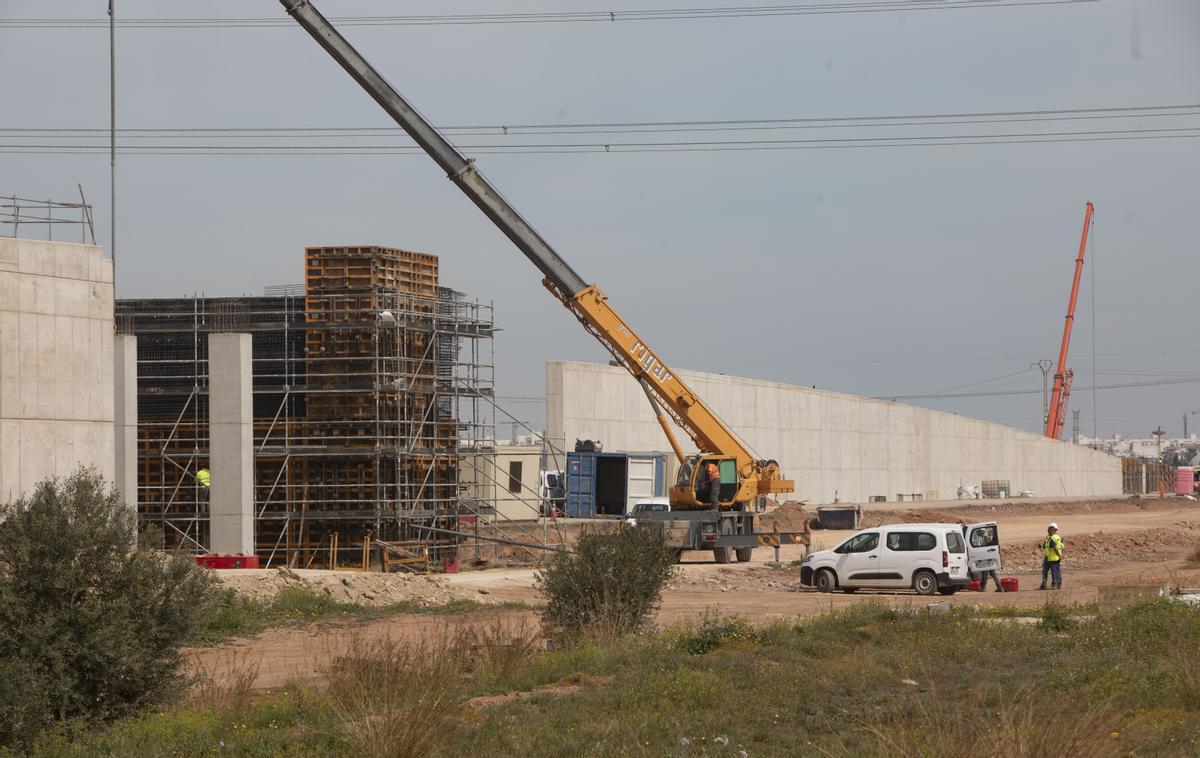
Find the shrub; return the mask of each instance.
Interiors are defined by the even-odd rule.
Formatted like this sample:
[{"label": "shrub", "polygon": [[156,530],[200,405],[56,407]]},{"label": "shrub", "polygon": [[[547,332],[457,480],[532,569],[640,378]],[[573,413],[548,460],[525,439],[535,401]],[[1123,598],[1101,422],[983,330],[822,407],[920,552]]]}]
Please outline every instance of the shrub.
[{"label": "shrub", "polygon": [[712,612],[705,612],[697,626],[686,630],[679,638],[677,643],[680,648],[691,655],[703,655],[730,641],[760,641],[761,634],[745,619],[739,616],[722,617]]},{"label": "shrub", "polygon": [[1042,613],[1042,617],[1038,627],[1055,632],[1063,632],[1068,631],[1074,627],[1075,623],[1066,610],[1060,604],[1048,602],[1043,606]]},{"label": "shrub", "polygon": [[136,544],[136,516],[94,470],[79,469],[72,477],[42,481],[30,496],[0,504],[0,714],[0,743],[28,742],[55,721],[116,718],[164,697],[181,680],[179,642],[195,628],[214,591],[211,577],[187,558],[167,556]]},{"label": "shrub", "polygon": [[585,535],[578,541],[576,554],[558,553],[536,575],[535,586],[547,599],[543,620],[547,633],[562,640],[578,640],[589,635],[620,635],[640,629],[658,605],[663,588],[675,571],[675,550],[664,543],[660,535],[648,527],[625,528],[616,534]]}]

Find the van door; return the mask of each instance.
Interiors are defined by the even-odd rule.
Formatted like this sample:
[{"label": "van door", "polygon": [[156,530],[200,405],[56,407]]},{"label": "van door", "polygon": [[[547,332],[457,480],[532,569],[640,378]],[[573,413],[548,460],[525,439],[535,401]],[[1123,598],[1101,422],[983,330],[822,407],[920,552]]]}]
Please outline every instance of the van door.
[{"label": "van door", "polygon": [[968,525],[966,532],[969,570],[973,573],[979,573],[993,570],[998,571],[1002,570],[999,535],[997,523],[993,521]]},{"label": "van door", "polygon": [[880,534],[877,530],[858,534],[845,544],[845,550],[837,564],[836,569],[840,585],[853,587],[868,586],[877,586],[878,580],[874,578],[878,573],[879,558],[881,550]]},{"label": "van door", "polygon": [[891,587],[906,587],[911,585],[914,573],[918,568],[940,566],[941,551],[937,537],[933,531],[914,530],[912,528],[886,531],[880,562],[881,585]]}]

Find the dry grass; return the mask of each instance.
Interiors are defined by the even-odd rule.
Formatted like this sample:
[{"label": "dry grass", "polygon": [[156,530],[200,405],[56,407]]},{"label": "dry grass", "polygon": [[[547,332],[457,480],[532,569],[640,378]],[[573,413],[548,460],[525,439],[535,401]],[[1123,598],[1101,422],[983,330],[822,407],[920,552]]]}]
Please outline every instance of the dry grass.
[{"label": "dry grass", "polygon": [[944,756],[960,753],[963,745],[970,745],[970,753],[981,758],[1038,758],[1049,755],[1085,758],[1103,758],[1120,754],[1119,744],[1114,740],[1120,711],[1110,702],[1093,705],[1081,704],[1071,707],[1070,718],[1061,718],[1063,701],[1054,693],[1034,684],[1006,697],[977,691],[970,701],[956,703],[932,691],[914,694],[913,714],[902,724],[866,724],[865,729],[873,736],[878,753],[909,756]]},{"label": "dry grass", "polygon": [[513,623],[506,623],[500,619],[495,619],[488,623],[462,628],[456,641],[459,647],[470,651],[470,658],[473,662],[473,673],[489,681],[499,681],[507,679],[521,668],[542,646],[543,641],[537,628],[524,620]]},{"label": "dry grass", "polygon": [[423,642],[403,643],[387,638],[369,641],[352,640],[348,647],[355,652],[335,658],[326,678],[326,690],[355,754],[379,758],[407,758],[426,755],[454,732],[459,723],[459,699],[465,684],[462,669],[462,651],[455,644],[462,636],[447,632]]},{"label": "dry grass", "polygon": [[[182,705],[188,708],[208,710],[224,715],[236,713],[246,709],[252,702],[253,686],[257,679],[262,656],[254,656],[248,651],[230,651],[219,657],[209,668],[198,662],[195,678],[192,687],[184,697]],[[223,671],[220,678],[213,676],[216,670]]]},{"label": "dry grass", "polygon": [[420,642],[400,642],[387,638],[365,641],[359,638],[342,647],[353,652],[336,656],[326,678],[326,691],[355,753],[382,758],[403,758],[426,755],[453,735],[463,722],[461,701],[472,675],[494,681],[506,678],[526,663],[538,648],[539,634],[525,622],[514,624],[497,619],[487,623],[443,630]]}]

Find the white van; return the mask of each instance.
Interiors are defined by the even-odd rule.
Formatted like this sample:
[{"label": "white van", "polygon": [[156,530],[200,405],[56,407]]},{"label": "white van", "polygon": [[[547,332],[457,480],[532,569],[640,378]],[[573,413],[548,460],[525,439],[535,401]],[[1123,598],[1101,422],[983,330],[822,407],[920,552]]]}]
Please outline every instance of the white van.
[{"label": "white van", "polygon": [[837,589],[849,593],[861,588],[897,589],[911,587],[920,595],[954,594],[969,582],[967,548],[961,524],[905,523],[861,530],[836,548],[812,553],[803,560],[801,568],[801,582],[822,592],[831,592]]}]

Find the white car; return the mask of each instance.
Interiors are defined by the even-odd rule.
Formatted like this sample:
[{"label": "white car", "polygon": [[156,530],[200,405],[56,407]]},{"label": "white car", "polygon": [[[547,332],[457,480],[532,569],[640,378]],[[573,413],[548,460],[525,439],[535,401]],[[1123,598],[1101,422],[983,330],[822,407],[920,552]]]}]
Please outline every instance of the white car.
[{"label": "white car", "polygon": [[671,512],[671,509],[668,497],[657,496],[637,501],[626,519],[626,523],[630,526],[637,526],[637,517],[653,513],[658,514],[666,514]]},{"label": "white car", "polygon": [[962,525],[938,523],[915,524],[907,523],[881,526],[860,531],[834,549],[812,553],[803,560],[801,568],[801,582],[823,592],[831,592],[837,589],[849,593],[861,588],[898,589],[911,588],[921,595],[953,594],[969,582],[967,546]]}]

